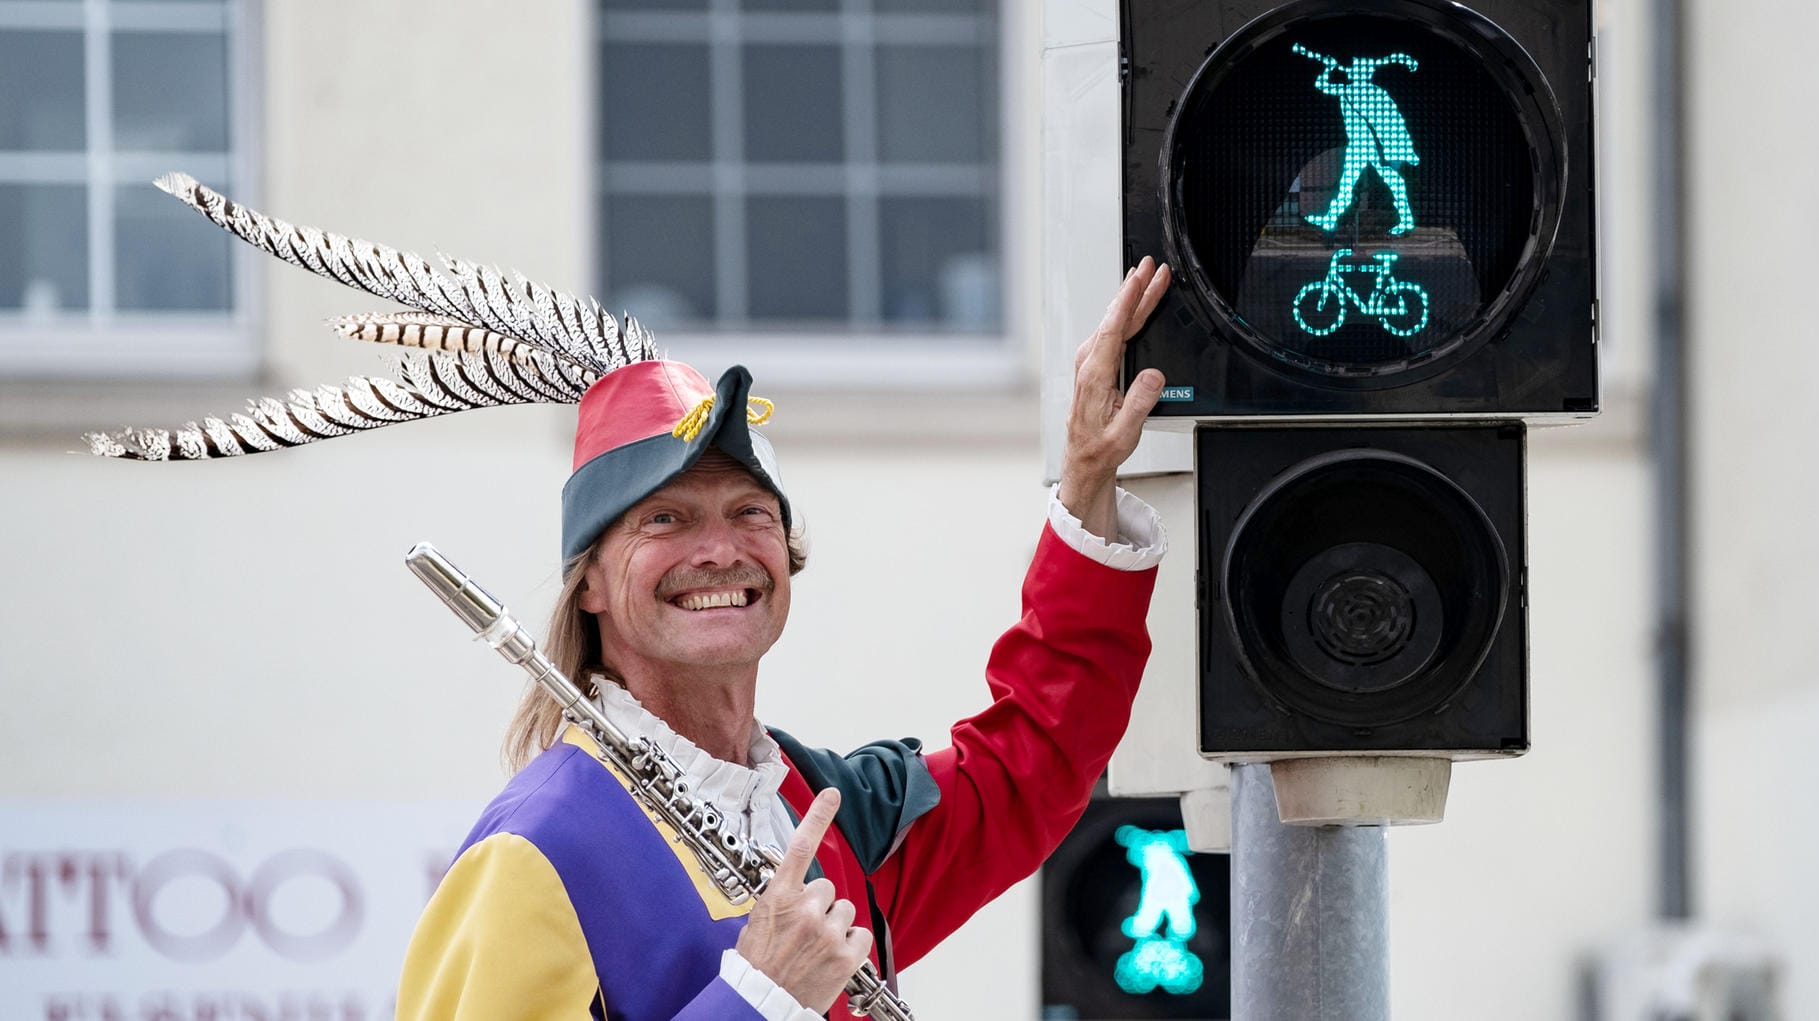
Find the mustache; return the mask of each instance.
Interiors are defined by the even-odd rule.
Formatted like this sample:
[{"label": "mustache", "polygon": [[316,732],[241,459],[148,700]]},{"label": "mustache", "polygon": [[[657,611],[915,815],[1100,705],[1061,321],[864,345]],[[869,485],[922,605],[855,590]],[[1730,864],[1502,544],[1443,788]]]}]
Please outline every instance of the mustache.
[{"label": "mustache", "polygon": [[746,564],[722,569],[679,567],[666,574],[659,583],[658,596],[665,601],[690,590],[709,588],[751,588],[767,594],[774,590],[775,582],[766,570],[756,565]]}]

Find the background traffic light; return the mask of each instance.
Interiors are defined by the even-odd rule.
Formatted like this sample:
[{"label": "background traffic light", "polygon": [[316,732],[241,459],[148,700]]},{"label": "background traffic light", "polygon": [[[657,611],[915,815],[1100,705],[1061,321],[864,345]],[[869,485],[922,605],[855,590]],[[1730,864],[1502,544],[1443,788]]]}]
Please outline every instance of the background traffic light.
[{"label": "background traffic light", "polygon": [[1392,0],[1363,5],[1322,0],[1180,4],[1127,0],[1122,7],[1124,58],[1124,238],[1126,262],[1159,252],[1176,268],[1179,283],[1129,353],[1129,366],[1162,368],[1171,388],[1158,416],[1583,416],[1598,410],[1594,287],[1589,3],[1509,0],[1468,5]]},{"label": "background traffic light", "polygon": [[1042,1017],[1048,1021],[1123,1021],[1127,1019],[1224,1019],[1230,1016],[1230,926],[1229,855],[1187,853],[1178,800],[1171,798],[1107,798],[1102,784],[1079,823],[1042,868]]}]

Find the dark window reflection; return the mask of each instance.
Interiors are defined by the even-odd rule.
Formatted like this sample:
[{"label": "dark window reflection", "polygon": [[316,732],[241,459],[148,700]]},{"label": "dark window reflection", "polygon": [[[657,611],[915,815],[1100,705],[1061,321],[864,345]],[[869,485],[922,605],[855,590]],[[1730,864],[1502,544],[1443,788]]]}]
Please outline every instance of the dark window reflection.
[{"label": "dark window reflection", "polygon": [[714,239],[712,199],[706,196],[650,195],[615,195],[606,203],[603,247],[613,285],[609,293],[609,311],[616,316],[627,311],[650,323],[696,323],[716,318]]},{"label": "dark window reflection", "polygon": [[84,45],[80,32],[0,30],[0,150],[79,151],[86,147],[84,84]]},{"label": "dark window reflection", "polygon": [[87,309],[89,303],[86,188],[79,185],[0,185],[0,309],[22,310],[30,316]]},{"label": "dark window reflection", "polygon": [[112,101],[114,116],[114,147],[124,151],[226,151],[229,143],[227,96],[227,44],[221,33],[118,32],[113,35]]},{"label": "dark window reflection", "polygon": [[[133,185],[117,188],[115,200],[116,306],[123,310],[209,311],[231,309],[230,277],[231,237],[154,187]],[[226,188],[221,182],[207,182],[219,189]]]},{"label": "dark window reflection", "polygon": [[996,222],[994,204],[978,198],[885,198],[881,210],[883,242],[884,318],[893,323],[945,323],[958,330],[989,331],[1000,327],[1000,279],[990,223]]},{"label": "dark window reflection", "polygon": [[804,197],[761,197],[750,199],[747,209],[747,242],[750,279],[750,307],[753,318],[789,321],[844,321],[848,314],[846,215],[844,200],[836,198]]}]

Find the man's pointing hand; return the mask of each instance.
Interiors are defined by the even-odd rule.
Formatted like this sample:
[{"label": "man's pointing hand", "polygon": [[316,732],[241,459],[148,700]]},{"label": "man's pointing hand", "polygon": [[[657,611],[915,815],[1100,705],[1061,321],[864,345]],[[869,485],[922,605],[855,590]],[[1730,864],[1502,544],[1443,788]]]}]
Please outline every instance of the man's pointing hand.
[{"label": "man's pointing hand", "polygon": [[857,912],[851,901],[837,898],[831,881],[823,877],[807,883],[803,882],[822,838],[833,820],[841,800],[837,790],[823,790],[802,818],[767,889],[758,898],[736,945],[737,952],[805,1007],[820,1013],[828,1010],[843,991],[849,978],[869,956],[873,938],[868,929],[852,926]]}]

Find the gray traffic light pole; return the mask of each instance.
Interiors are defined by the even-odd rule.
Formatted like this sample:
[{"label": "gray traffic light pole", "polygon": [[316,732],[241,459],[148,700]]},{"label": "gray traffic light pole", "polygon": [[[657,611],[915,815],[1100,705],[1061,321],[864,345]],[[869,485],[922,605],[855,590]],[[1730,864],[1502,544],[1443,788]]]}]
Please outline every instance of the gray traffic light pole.
[{"label": "gray traffic light pole", "polygon": [[1232,1017],[1244,1021],[1385,1021],[1389,1018],[1386,837],[1383,826],[1288,826],[1280,821],[1271,764],[1235,764],[1232,769]]}]

